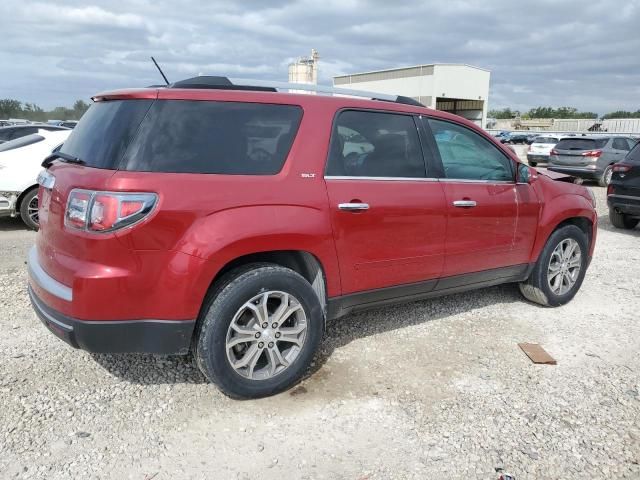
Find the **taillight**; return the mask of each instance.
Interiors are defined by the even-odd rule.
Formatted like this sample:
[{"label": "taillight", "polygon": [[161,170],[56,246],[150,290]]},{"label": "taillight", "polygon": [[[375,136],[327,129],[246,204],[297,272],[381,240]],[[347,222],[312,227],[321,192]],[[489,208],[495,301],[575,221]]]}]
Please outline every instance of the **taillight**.
[{"label": "taillight", "polygon": [[526,151],[531,152],[532,148],[532,144],[531,143],[528,147],[528,150]]},{"label": "taillight", "polygon": [[612,195],[614,192],[614,186],[611,184],[609,184],[607,188],[607,195]]},{"label": "taillight", "polygon": [[93,232],[110,232],[135,224],[150,214],[157,202],[158,196],[154,193],[106,192],[75,189],[70,192],[65,215],[65,225],[71,228]]},{"label": "taillight", "polygon": [[628,172],[631,170],[631,166],[627,164],[619,163],[618,164],[614,164],[612,168],[613,172],[624,173]]},{"label": "taillight", "polygon": [[597,158],[601,156],[602,155],[602,151],[600,150],[590,150],[592,151],[587,151],[582,153],[582,156]]},{"label": "taillight", "polygon": [[550,155],[558,155],[558,153],[555,149],[551,149],[550,151]]}]

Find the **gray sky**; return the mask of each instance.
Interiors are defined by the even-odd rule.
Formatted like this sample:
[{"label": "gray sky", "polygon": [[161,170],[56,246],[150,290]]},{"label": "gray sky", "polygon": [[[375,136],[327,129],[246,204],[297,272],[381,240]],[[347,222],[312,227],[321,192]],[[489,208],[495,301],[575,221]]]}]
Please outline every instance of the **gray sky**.
[{"label": "gray sky", "polygon": [[76,98],[86,99],[101,90],[159,83],[160,79],[148,57],[154,54],[172,81],[202,73],[286,81],[288,63],[315,47],[321,54],[320,82],[330,84],[333,75],[433,62],[469,63],[492,70],[490,108],[512,107],[524,110],[534,106],[571,106],[600,113],[618,109],[635,110],[640,109],[640,0],[539,0],[534,3],[509,0],[383,1],[331,0],[277,1],[245,0],[241,2],[205,0],[62,0],[43,2],[28,0],[0,0],[0,97],[34,102],[47,109],[59,105],[70,105]]}]

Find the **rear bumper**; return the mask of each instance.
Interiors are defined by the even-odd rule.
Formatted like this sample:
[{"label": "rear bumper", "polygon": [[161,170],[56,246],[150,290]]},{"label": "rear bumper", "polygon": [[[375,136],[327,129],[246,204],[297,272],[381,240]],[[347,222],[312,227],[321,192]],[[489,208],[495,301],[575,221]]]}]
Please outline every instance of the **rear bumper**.
[{"label": "rear bumper", "polygon": [[530,161],[534,161],[540,163],[547,163],[549,159],[549,155],[535,154],[529,154],[528,152],[527,156],[527,160]]},{"label": "rear bumper", "polygon": [[640,217],[640,197],[636,197],[624,195],[618,195],[612,194],[607,197],[607,203],[610,209],[614,209],[624,214],[636,217]]},{"label": "rear bumper", "polygon": [[548,169],[552,171],[563,173],[569,175],[586,179],[598,179],[602,176],[603,172],[592,168],[580,167],[573,167],[563,166],[549,165]]},{"label": "rear bumper", "polygon": [[150,353],[167,355],[172,354],[183,355],[189,352],[195,321],[139,320],[117,321],[89,321],[74,319],[54,310],[43,302],[29,285],[28,290],[32,305],[38,317],[52,333],[73,347],[96,353]]}]

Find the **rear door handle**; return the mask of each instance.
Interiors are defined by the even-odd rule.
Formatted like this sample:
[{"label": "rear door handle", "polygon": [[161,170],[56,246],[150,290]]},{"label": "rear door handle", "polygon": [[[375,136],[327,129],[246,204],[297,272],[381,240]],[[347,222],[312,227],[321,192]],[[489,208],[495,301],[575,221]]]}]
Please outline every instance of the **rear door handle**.
[{"label": "rear door handle", "polygon": [[476,206],[477,205],[476,201],[470,200],[457,200],[452,202],[454,207],[467,208],[471,208]]},{"label": "rear door handle", "polygon": [[368,210],[369,208],[369,204],[365,203],[340,203],[338,206],[339,209],[345,211],[361,211]]}]

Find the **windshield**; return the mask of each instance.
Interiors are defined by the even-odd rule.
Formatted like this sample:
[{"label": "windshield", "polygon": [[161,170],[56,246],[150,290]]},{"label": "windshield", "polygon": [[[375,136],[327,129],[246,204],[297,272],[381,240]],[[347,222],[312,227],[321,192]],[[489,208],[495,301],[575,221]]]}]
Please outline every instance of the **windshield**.
[{"label": "windshield", "polygon": [[125,151],[135,134],[137,129],[152,103],[152,100],[111,100],[93,104],[79,122],[61,148],[60,152],[83,160],[87,166],[108,169],[116,169]]},{"label": "windshield", "polygon": [[0,144],[0,152],[11,150],[34,144],[44,140],[43,136],[36,134],[32,134],[23,137]]}]

